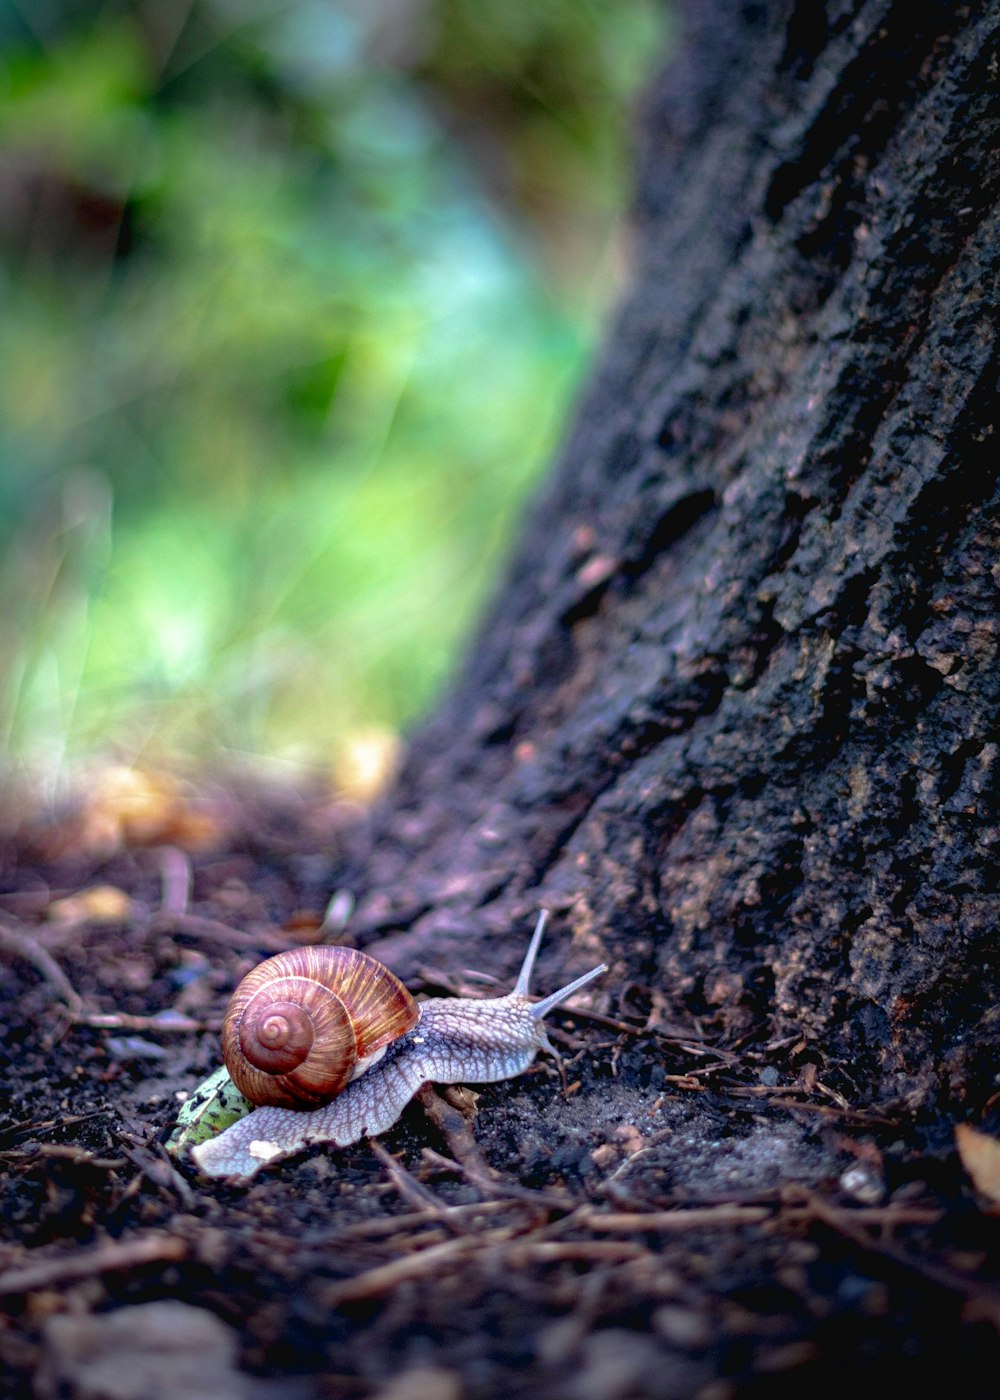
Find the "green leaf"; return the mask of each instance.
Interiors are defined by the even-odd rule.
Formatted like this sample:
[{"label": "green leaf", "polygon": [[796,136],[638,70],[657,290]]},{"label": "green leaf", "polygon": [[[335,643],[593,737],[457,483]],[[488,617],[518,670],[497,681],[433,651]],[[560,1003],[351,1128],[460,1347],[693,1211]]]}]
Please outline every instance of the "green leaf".
[{"label": "green leaf", "polygon": [[175,1127],[166,1143],[167,1151],[174,1156],[180,1156],[198,1144],[217,1135],[252,1111],[253,1106],[234,1085],[225,1067],[219,1067],[185,1101],[178,1114]]}]

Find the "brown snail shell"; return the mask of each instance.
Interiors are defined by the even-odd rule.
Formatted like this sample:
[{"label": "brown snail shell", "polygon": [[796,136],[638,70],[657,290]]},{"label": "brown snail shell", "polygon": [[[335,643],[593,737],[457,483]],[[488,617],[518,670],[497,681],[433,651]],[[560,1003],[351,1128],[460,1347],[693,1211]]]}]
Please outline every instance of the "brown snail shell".
[{"label": "brown snail shell", "polygon": [[309,1109],[328,1103],[392,1043],[418,1023],[421,1009],[402,983],[383,965],[365,954],[347,947],[303,947],[276,955],[255,967],[237,987],[226,1011],[222,1034],[223,1059],[235,1086],[254,1104]]}]

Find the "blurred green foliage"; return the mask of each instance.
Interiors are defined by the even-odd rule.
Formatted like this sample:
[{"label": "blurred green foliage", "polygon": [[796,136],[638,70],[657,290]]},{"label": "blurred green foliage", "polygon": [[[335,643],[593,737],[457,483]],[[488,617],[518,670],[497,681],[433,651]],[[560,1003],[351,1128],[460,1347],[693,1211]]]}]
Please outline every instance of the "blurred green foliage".
[{"label": "blurred green foliage", "polygon": [[70,758],[110,747],[128,758],[257,754],[326,765],[347,736],[372,724],[396,730],[427,705],[484,600],[522,498],[548,458],[614,281],[614,221],[627,195],[630,99],[660,51],[665,19],[657,0],[114,0],[0,0],[0,276],[6,328],[0,346],[0,723],[11,762],[58,774]]}]

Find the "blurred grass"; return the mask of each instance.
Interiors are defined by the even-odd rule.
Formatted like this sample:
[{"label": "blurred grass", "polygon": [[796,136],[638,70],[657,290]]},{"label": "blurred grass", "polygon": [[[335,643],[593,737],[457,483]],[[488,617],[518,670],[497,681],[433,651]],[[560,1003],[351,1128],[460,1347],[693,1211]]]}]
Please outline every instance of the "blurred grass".
[{"label": "blurred grass", "polygon": [[523,497],[549,457],[616,278],[615,218],[626,197],[628,107],[660,49],[665,19],[657,0],[117,0],[101,4],[0,0],[0,286],[7,330],[0,343],[0,726],[8,773],[29,771],[51,789],[80,757],[108,751],[133,762],[219,761],[251,755],[335,769],[357,736],[397,733],[431,701],[488,591]]}]

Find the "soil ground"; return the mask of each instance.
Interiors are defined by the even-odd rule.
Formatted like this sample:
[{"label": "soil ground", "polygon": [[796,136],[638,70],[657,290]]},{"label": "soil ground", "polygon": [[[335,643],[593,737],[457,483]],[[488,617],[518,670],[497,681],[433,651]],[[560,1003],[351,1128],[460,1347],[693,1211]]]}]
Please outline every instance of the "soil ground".
[{"label": "soil ground", "polygon": [[[666,1399],[902,1392],[910,1385],[947,1384],[962,1396],[995,1395],[1000,1346],[1000,1224],[942,1133],[849,1104],[804,1070],[791,1079],[780,1044],[710,1044],[696,1024],[672,1024],[667,999],[647,987],[618,988],[607,1016],[560,1011],[551,1020],[564,1071],[543,1057],[522,1079],[412,1105],[380,1144],[310,1154],[266,1171],[248,1189],[206,1183],[167,1156],[162,1143],[180,1098],[218,1064],[217,1029],[230,987],[263,955],[323,936],[342,812],[307,796],[229,796],[210,811],[140,834],[99,809],[9,836],[3,848],[0,905],[0,1158],[3,1230],[0,1245],[0,1395],[12,1397],[305,1397],[309,1400],[475,1400],[527,1396],[590,1400]],[[417,993],[487,990],[460,969],[426,968]],[[75,906],[66,899],[107,886]]]}]

